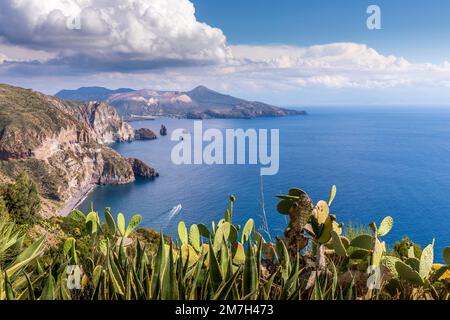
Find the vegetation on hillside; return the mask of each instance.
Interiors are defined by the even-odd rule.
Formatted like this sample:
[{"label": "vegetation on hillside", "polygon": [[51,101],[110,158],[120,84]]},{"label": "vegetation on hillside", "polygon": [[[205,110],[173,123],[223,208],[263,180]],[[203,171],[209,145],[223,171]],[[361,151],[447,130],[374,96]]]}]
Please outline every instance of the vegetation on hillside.
[{"label": "vegetation on hillside", "polygon": [[25,173],[20,173],[15,182],[7,185],[0,189],[0,213],[9,212],[14,219],[20,224],[28,224],[35,223],[40,209],[41,203],[37,186]]},{"label": "vegetation on hillside", "polygon": [[[75,210],[66,218],[55,218],[37,223],[48,231],[48,235],[36,236],[30,242],[30,232],[26,233],[4,205],[0,217],[0,299],[52,300],[57,299],[128,300],[160,299],[165,300],[191,299],[220,300],[286,300],[309,299],[315,300],[406,299],[450,300],[450,246],[442,252],[445,265],[434,264],[434,243],[421,250],[406,238],[396,244],[389,253],[383,240],[395,223],[390,216],[377,223],[371,223],[367,229],[359,228],[349,233],[329,210],[337,190],[333,187],[329,200],[313,204],[309,196],[301,189],[291,189],[287,195],[279,195],[278,211],[289,218],[289,224],[283,236],[272,243],[265,240],[251,218],[242,226],[233,223],[235,197],[231,197],[223,219],[210,225],[196,224],[188,226],[183,221],[178,224],[178,240],[173,240],[148,230],[138,229],[142,217],[135,215],[127,224],[122,213],[114,217],[110,209],[106,209],[101,218],[98,212],[83,213]],[[58,234],[57,240],[49,241],[50,234]]]}]

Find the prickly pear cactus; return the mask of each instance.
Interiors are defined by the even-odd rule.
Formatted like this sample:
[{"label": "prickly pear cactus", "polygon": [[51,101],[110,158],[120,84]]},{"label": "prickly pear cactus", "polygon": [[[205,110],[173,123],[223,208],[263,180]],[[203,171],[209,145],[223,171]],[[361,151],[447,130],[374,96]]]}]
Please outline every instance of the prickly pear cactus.
[{"label": "prickly pear cactus", "polygon": [[394,223],[393,217],[387,216],[382,221],[378,229],[378,236],[382,237],[388,234],[393,227]]},{"label": "prickly pear cactus", "polygon": [[432,243],[432,244],[428,245],[423,251],[420,260],[420,264],[419,273],[420,275],[423,279],[427,277],[430,273],[431,272],[434,258],[434,239]]},{"label": "prickly pear cactus", "polygon": [[331,230],[332,241],[333,247],[337,255],[341,256],[342,257],[347,257],[347,251],[345,245],[342,240],[342,239],[337,232],[333,230],[332,232]]},{"label": "prickly pear cactus", "polygon": [[182,244],[188,244],[188,234],[186,224],[182,221],[180,221],[178,225],[178,235],[180,240]]},{"label": "prickly pear cactus", "polygon": [[395,267],[398,275],[400,279],[405,280],[412,283],[413,284],[421,286],[424,284],[423,280],[417,271],[413,270],[413,268],[407,264],[401,261],[396,261],[395,263]]},{"label": "prickly pear cactus", "polygon": [[318,202],[314,208],[312,213],[313,215],[317,220],[318,224],[324,224],[326,221],[329,215],[329,207],[327,203],[324,201],[322,200]]},{"label": "prickly pear cactus", "polygon": [[290,255],[296,256],[300,250],[304,248],[308,244],[308,240],[304,235],[304,228],[311,216],[313,208],[312,201],[305,191],[295,188],[289,191],[289,195],[281,195],[277,196],[281,199],[277,207],[279,212],[289,216],[289,224],[284,234],[287,247]]}]

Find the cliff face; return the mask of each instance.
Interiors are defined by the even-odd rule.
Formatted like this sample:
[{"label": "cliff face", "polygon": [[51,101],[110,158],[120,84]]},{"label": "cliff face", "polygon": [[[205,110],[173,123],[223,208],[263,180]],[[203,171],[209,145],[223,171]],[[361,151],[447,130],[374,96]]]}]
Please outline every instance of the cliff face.
[{"label": "cliff face", "polygon": [[159,173],[153,168],[145,164],[145,163],[138,159],[134,158],[129,158],[128,160],[132,167],[134,174],[138,177],[150,178],[159,177]]},{"label": "cliff face", "polygon": [[110,144],[114,142],[132,141],[135,136],[134,129],[127,123],[122,120],[115,108],[108,104],[100,101],[78,102],[73,102],[63,101],[57,98],[48,96],[44,96],[50,103],[66,113],[69,114],[92,130],[92,134],[99,143],[106,144]]},{"label": "cliff face", "polygon": [[[114,108],[102,103],[68,103],[61,100],[28,90],[0,84],[0,175],[12,178],[20,172],[25,171],[38,185],[42,196],[46,199],[59,203],[66,201],[91,184],[122,184],[131,182],[135,179],[133,169],[130,163],[118,153],[103,144],[112,142],[134,139],[134,130],[127,124],[122,122]],[[45,210],[57,213],[56,205]]]}]

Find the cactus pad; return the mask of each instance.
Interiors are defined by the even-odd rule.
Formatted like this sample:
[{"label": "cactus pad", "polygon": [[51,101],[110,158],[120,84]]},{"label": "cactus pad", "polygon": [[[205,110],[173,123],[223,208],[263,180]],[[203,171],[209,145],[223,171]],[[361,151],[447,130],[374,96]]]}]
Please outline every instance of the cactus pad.
[{"label": "cactus pad", "polygon": [[374,239],[371,235],[363,234],[353,239],[350,244],[351,247],[360,248],[367,250],[372,250],[372,249],[374,245]]},{"label": "cactus pad", "polygon": [[188,234],[186,226],[184,222],[182,221],[180,221],[178,225],[178,235],[180,240],[182,244],[188,244]]},{"label": "cactus pad", "polygon": [[325,201],[321,200],[316,204],[316,205],[313,210],[313,214],[316,218],[318,223],[321,224],[325,223],[326,219],[328,218],[329,212],[329,207],[327,203]]},{"label": "cactus pad", "polygon": [[394,224],[394,221],[392,217],[388,216],[382,220],[382,221],[378,229],[378,236],[382,237],[388,234],[392,228]]},{"label": "cactus pad", "polygon": [[420,260],[420,268],[419,273],[422,278],[426,278],[429,274],[431,272],[434,258],[434,241],[433,239],[433,243],[427,246],[422,252],[422,254]]}]

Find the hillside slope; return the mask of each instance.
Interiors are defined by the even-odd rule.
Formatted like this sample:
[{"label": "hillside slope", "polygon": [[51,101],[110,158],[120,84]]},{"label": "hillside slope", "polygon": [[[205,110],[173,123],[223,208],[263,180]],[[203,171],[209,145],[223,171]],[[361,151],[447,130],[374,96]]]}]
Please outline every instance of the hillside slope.
[{"label": "hillside slope", "polygon": [[93,184],[122,184],[134,181],[135,175],[129,161],[105,145],[105,143],[134,139],[134,130],[121,120],[114,108],[103,103],[69,103],[54,97],[47,96],[33,91],[6,85],[0,85],[0,176],[4,182],[13,179],[21,172],[25,172],[38,184],[42,197],[50,203],[44,214],[55,213],[62,204]]},{"label": "hillside slope", "polygon": [[114,94],[127,93],[135,90],[127,88],[122,88],[115,90],[111,90],[106,88],[100,87],[83,87],[76,90],[62,90],[55,95],[60,98],[65,100],[80,101],[96,101],[100,100],[104,101],[108,99],[108,97]]}]

